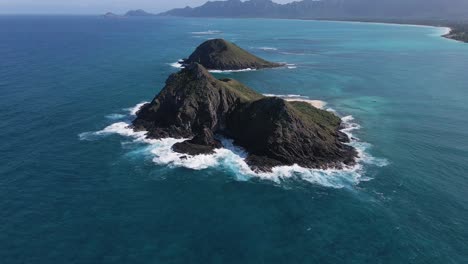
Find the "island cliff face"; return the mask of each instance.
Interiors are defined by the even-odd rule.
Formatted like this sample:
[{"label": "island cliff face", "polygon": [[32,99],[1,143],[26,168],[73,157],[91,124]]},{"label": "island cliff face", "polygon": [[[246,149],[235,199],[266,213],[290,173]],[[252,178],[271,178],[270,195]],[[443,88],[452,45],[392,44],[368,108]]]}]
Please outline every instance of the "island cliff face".
[{"label": "island cliff face", "polygon": [[133,123],[134,129],[138,131],[148,131],[147,136],[155,139],[170,137],[191,139],[173,146],[173,151],[194,155],[211,153],[223,145],[214,135],[222,135],[233,139],[235,144],[244,147],[249,154],[246,161],[253,170],[268,171],[275,166],[296,164],[309,168],[341,168],[343,164],[350,165],[355,164],[356,151],[345,143],[348,139],[346,135],[339,131],[341,120],[331,113],[317,109],[306,103],[300,102],[288,102],[279,98],[265,97],[233,79],[216,79],[201,64],[193,63],[169,77],[164,88],[151,102],[142,107]]},{"label": "island cliff face", "polygon": [[270,62],[260,58],[248,52],[234,44],[223,39],[212,39],[214,40],[209,40],[203,43],[192,53],[188,59],[183,60],[183,65],[189,65],[193,63],[198,63],[210,70],[231,70],[254,69],[271,68],[284,66],[284,64]]}]

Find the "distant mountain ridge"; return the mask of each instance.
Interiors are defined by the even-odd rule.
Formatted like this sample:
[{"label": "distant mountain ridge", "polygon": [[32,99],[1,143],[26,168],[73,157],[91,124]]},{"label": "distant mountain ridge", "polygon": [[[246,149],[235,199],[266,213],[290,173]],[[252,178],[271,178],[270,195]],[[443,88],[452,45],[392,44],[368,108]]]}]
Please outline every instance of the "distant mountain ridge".
[{"label": "distant mountain ridge", "polygon": [[163,16],[204,17],[232,17],[285,18],[322,19],[331,19],[335,18],[340,19],[376,18],[399,19],[460,19],[468,17],[468,0],[307,0],[297,1],[286,4],[279,4],[269,0],[250,0],[246,1],[236,0],[228,0],[226,1],[209,1],[201,6],[195,8],[189,7],[173,9],[158,15]]},{"label": "distant mountain ridge", "polygon": [[[308,0],[296,1],[285,4],[279,4],[269,0],[228,0],[226,1],[209,1],[198,7],[177,8],[156,15],[140,10],[129,11],[124,17],[176,16],[181,17],[206,17],[229,18],[262,18],[295,19],[333,20],[352,21],[393,23],[404,24],[415,24],[435,26],[444,26],[452,28],[450,32],[443,37],[465,42],[468,42],[468,0]],[[108,14],[104,17],[116,17],[112,14]]]}]

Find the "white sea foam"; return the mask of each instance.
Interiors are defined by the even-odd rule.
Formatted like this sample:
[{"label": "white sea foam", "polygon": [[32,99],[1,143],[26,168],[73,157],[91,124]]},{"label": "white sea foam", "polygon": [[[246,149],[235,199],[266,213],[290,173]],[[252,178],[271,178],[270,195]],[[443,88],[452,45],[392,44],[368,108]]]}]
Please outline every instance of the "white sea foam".
[{"label": "white sea foam", "polygon": [[117,120],[122,119],[126,117],[126,115],[122,114],[113,113],[113,114],[106,115],[106,118],[112,120]]},{"label": "white sea foam", "polygon": [[231,70],[209,70],[209,72],[214,73],[228,73],[239,72],[256,71],[256,69],[246,68],[247,69]]},{"label": "white sea foam", "polygon": [[436,28],[438,29],[436,33],[430,35],[437,36],[444,36],[449,34],[452,30],[452,28],[448,27],[439,27],[441,28]]},{"label": "white sea foam", "polygon": [[[328,169],[324,170],[303,168],[297,165],[289,166],[282,166],[273,168],[272,172],[255,172],[246,164],[245,159],[248,154],[245,150],[233,144],[232,140],[224,138],[220,138],[224,148],[215,150],[215,154],[193,156],[177,153],[172,150],[173,145],[187,139],[179,139],[169,138],[156,140],[146,138],[146,132],[135,132],[127,122],[117,122],[112,124],[97,132],[86,132],[79,135],[80,140],[96,140],[109,135],[116,134],[129,138],[136,143],[143,143],[147,145],[144,150],[153,157],[154,164],[172,167],[183,167],[195,170],[202,170],[210,168],[216,168],[230,173],[239,180],[247,180],[253,178],[257,178],[273,181],[279,183],[287,179],[300,179],[311,183],[334,188],[341,188],[353,186],[357,184],[361,181],[366,181],[370,179],[362,176],[364,172],[364,164],[379,166],[384,166],[389,163],[385,160],[372,157],[367,151],[371,144],[359,141],[351,132],[360,128],[352,116],[347,116],[342,118],[344,126],[343,132],[347,134],[351,139],[351,145],[357,149],[359,155],[358,164],[354,166],[344,167],[344,169]],[[140,103],[134,107],[128,108],[129,114],[133,115],[144,103]],[[298,95],[285,95],[288,96],[300,96]]]},{"label": "white sea foam", "polygon": [[215,30],[208,30],[208,31],[192,32],[191,33],[191,34],[196,35],[215,35],[223,33],[221,32],[223,31]]},{"label": "white sea foam", "polygon": [[178,62],[170,63],[169,65],[175,68],[182,69],[184,68],[183,64],[183,60],[182,59],[180,60],[176,61]]},{"label": "white sea foam", "polygon": [[311,55],[307,53],[295,52],[279,52],[280,54],[287,55],[295,55],[300,56]]},{"label": "white sea foam", "polygon": [[[257,69],[245,68],[247,69],[231,70],[209,70],[209,72],[214,73],[222,73],[229,74],[227,73],[241,72],[254,71]],[[171,64],[169,65],[175,68],[182,69],[184,68],[183,61],[184,60],[180,60],[178,61],[173,63],[169,63]]]},{"label": "white sea foam", "polygon": [[[226,74],[238,72],[244,72],[255,71],[258,69],[247,68],[246,69],[228,70],[209,70],[209,72],[214,73]],[[179,69],[184,69],[183,60],[178,60],[178,61],[173,63],[169,63],[170,66]],[[290,69],[294,69],[298,67],[294,64],[286,64],[286,68]]]},{"label": "white sea foam", "polygon": [[452,29],[449,27],[445,27],[441,29],[442,31],[442,35],[441,33],[442,37],[444,35],[446,35],[450,33]]},{"label": "white sea foam", "polygon": [[129,115],[136,116],[137,113],[141,108],[143,106],[146,104],[150,103],[148,102],[143,102],[139,103],[133,107],[124,109],[126,110],[131,114]]},{"label": "white sea foam", "polygon": [[351,140],[350,145],[354,147],[358,152],[358,162],[362,162],[368,164],[374,165],[380,167],[386,166],[390,163],[386,159],[378,158],[374,157],[367,152],[368,149],[372,147],[372,145],[366,142],[363,142],[353,134],[353,131],[361,129],[361,127],[355,120],[353,116],[346,116],[342,118],[342,123],[344,128],[341,131],[345,133]]},{"label": "white sea foam", "polygon": [[265,51],[276,51],[279,49],[272,47],[259,47],[258,49]]}]

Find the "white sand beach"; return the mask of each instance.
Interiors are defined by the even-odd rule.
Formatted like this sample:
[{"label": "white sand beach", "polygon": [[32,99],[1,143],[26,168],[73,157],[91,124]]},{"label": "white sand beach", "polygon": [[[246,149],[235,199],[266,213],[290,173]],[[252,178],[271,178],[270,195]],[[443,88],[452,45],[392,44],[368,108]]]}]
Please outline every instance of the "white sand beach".
[{"label": "white sand beach", "polygon": [[319,109],[324,109],[327,103],[323,101],[319,100],[315,100],[301,99],[291,99],[289,98],[284,100],[289,101],[293,101],[306,102],[315,107]]}]

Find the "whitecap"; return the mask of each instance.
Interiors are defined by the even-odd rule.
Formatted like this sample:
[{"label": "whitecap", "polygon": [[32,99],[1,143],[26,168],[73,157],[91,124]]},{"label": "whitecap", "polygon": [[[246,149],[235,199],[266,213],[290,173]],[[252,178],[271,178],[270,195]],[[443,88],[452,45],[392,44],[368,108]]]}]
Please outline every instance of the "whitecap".
[{"label": "whitecap", "polygon": [[113,114],[106,115],[105,117],[108,119],[113,120],[117,120],[122,119],[126,117],[126,115],[122,114],[113,113]]},{"label": "whitecap", "polygon": [[301,56],[312,55],[312,54],[297,52],[279,52],[280,54],[287,55],[292,55]]},{"label": "whitecap", "polygon": [[285,64],[288,69],[296,69],[297,67],[297,65],[295,64]]},{"label": "whitecap", "polygon": [[222,32],[223,31],[215,30],[208,30],[208,31],[192,32],[191,33],[191,34],[196,35],[212,35],[221,34]]},{"label": "whitecap", "polygon": [[265,51],[276,51],[279,49],[272,47],[259,47],[258,49]]}]

